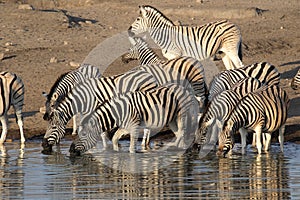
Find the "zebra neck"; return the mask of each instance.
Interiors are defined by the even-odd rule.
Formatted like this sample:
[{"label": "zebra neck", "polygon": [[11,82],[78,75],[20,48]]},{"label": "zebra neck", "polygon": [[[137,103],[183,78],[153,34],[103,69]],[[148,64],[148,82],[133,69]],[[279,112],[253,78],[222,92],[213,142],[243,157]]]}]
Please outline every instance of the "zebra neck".
[{"label": "zebra neck", "polygon": [[171,45],[172,41],[171,39],[165,39],[168,38],[172,38],[172,30],[171,26],[167,25],[163,25],[165,26],[157,27],[153,27],[149,28],[149,32],[151,37],[158,46],[162,49],[167,49],[167,47]]}]

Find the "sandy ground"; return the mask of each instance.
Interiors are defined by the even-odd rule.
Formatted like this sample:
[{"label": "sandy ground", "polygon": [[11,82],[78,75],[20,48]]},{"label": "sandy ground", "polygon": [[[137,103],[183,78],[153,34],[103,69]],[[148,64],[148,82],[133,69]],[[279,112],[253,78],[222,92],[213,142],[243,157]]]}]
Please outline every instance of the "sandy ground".
[{"label": "sandy ground", "polygon": [[[231,0],[227,1],[217,0],[192,0],[159,1],[131,1],[113,0],[109,1],[93,0],[74,0],[70,1],[64,0],[30,0],[24,1],[0,0],[0,71],[8,70],[16,73],[23,79],[26,89],[24,112],[24,126],[26,139],[30,139],[43,136],[48,123],[42,120],[42,115],[39,111],[40,107],[44,106],[45,99],[41,95],[43,91],[48,92],[55,81],[62,73],[75,69],[74,64],[83,62],[92,50],[107,39],[127,30],[130,25],[138,15],[138,5],[148,4],[158,8],[172,20],[182,24],[195,26],[222,19],[228,19],[240,27],[243,40],[243,61],[246,66],[255,62],[267,61],[277,66],[282,75],[281,85],[287,92],[291,100],[291,104],[286,129],[285,141],[300,141],[300,91],[293,91],[289,86],[289,82],[300,66],[300,8],[299,0],[271,0],[259,1]],[[123,64],[119,56],[113,63],[105,67],[104,75],[111,75],[123,72],[137,65],[137,61],[129,64]],[[18,128],[11,108],[9,117],[10,127],[7,138],[14,139],[19,139]],[[20,7],[20,3],[29,3],[34,9]],[[222,62],[218,61],[216,63],[220,70],[224,68]],[[104,63],[99,59],[99,65]],[[114,45],[119,44],[116,39]]]}]

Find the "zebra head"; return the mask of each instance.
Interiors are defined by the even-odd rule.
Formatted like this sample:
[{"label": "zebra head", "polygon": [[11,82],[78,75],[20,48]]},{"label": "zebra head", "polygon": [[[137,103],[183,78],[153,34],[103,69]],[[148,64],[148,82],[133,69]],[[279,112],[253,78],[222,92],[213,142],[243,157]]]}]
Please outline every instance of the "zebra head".
[{"label": "zebra head", "polygon": [[149,31],[149,28],[156,28],[163,27],[162,24],[170,26],[174,26],[173,22],[163,15],[160,11],[153,7],[146,5],[142,5],[144,6],[139,6],[140,12],[140,16],[138,17],[137,18],[129,28],[128,31],[129,36],[132,36],[130,37]]},{"label": "zebra head", "polygon": [[57,110],[53,110],[50,115],[49,117],[48,126],[46,133],[44,137],[48,142],[49,145],[54,145],[59,143],[61,138],[64,136],[65,130],[65,123],[60,119],[59,114]]},{"label": "zebra head", "polygon": [[206,143],[207,142],[207,138],[206,135],[208,131],[208,128],[216,121],[214,120],[216,119],[212,118],[206,121],[205,121],[202,119],[206,117],[201,117],[200,122],[199,120],[199,124],[198,131],[197,131],[195,139],[196,143],[201,145]]},{"label": "zebra head", "polygon": [[69,152],[73,155],[79,155],[92,148],[96,143],[99,138],[100,134],[103,132],[100,127],[96,117],[94,115],[97,113],[93,112],[83,117],[80,124],[81,124],[78,129],[78,139],[74,140],[70,148]]},{"label": "zebra head", "polygon": [[132,60],[138,60],[139,58],[139,51],[148,47],[146,42],[141,38],[137,37],[130,37],[128,38],[132,46],[131,47],[128,51],[127,53],[122,56],[122,62],[124,63],[128,63]]},{"label": "zebra head", "polygon": [[234,123],[230,120],[229,121],[225,121],[222,130],[219,135],[219,146],[218,150],[217,155],[221,155],[223,153],[224,158],[228,152],[233,148],[234,143],[232,133],[233,135],[233,127]]}]

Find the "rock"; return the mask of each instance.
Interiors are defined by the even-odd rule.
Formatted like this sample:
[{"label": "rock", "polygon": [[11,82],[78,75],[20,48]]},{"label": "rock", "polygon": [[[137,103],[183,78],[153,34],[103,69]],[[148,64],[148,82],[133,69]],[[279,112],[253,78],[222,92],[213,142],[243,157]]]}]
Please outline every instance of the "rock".
[{"label": "rock", "polygon": [[18,9],[27,10],[34,10],[34,8],[29,4],[20,4],[18,7]]},{"label": "rock", "polygon": [[81,64],[73,61],[72,61],[68,64],[72,67],[79,67],[80,65]]},{"label": "rock", "polygon": [[0,53],[0,61],[4,59],[5,55],[4,57],[4,53]]},{"label": "rock", "polygon": [[6,41],[5,46],[13,46],[13,43],[11,42],[7,42]]},{"label": "rock", "polygon": [[50,63],[57,63],[58,61],[59,60],[55,57],[53,57],[50,59]]},{"label": "rock", "polygon": [[44,106],[42,107],[40,107],[39,111],[40,113],[45,114],[46,112],[46,107]]}]

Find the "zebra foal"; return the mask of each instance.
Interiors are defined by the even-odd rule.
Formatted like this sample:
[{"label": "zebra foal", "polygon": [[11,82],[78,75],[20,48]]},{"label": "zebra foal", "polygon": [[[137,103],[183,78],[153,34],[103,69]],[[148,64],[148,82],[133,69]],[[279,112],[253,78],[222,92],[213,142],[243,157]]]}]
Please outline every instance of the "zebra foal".
[{"label": "zebra foal", "polygon": [[218,152],[219,156],[223,152],[224,156],[233,148],[234,142],[232,138],[233,133],[237,131],[239,128],[243,128],[246,130],[250,130],[254,131],[257,143],[256,146],[259,154],[261,154],[262,147],[261,140],[261,136],[264,132],[264,138],[265,142],[264,149],[266,152],[269,148],[270,142],[272,132],[279,130],[279,141],[281,150],[283,153],[283,145],[285,124],[287,117],[287,113],[289,106],[289,99],[285,91],[276,85],[267,86],[267,85],[262,87],[256,91],[248,94],[243,98],[231,112],[229,116],[225,121],[221,131],[219,135],[219,148]]},{"label": "zebra foal", "polygon": [[217,52],[222,52],[226,55],[222,59],[226,69],[238,68],[243,66],[241,59],[242,59],[241,46],[242,42],[241,35],[239,28],[226,20],[209,23],[198,27],[184,26],[177,26],[161,12],[157,8],[146,5],[144,6],[140,6],[140,15],[129,28],[128,31],[129,36],[135,36],[143,33],[148,32],[156,44],[162,49],[162,55],[168,59],[173,59],[182,56],[188,56],[193,57],[199,60],[203,60],[215,56]]},{"label": "zebra foal", "polygon": [[20,132],[21,143],[25,143],[25,139],[23,129],[23,121],[22,110],[24,103],[24,96],[25,90],[23,82],[20,77],[15,74],[11,72],[10,72],[5,71],[0,73],[0,103],[1,101],[0,108],[0,120],[2,124],[2,132],[0,140],[0,144],[3,144],[5,142],[8,128],[8,118],[7,113],[11,105],[12,105],[15,111],[16,119]]},{"label": "zebra foal", "polygon": [[141,129],[147,129],[154,133],[158,132],[168,124],[170,128],[174,133],[177,139],[171,144],[180,148],[186,148],[188,137],[193,138],[197,127],[197,102],[194,96],[185,88],[176,84],[168,84],[149,91],[141,91],[131,92],[116,96],[107,102],[101,105],[93,112],[83,118],[79,130],[79,139],[74,142],[73,143],[70,148],[70,152],[77,155],[88,150],[96,144],[99,134],[115,127],[119,128],[117,132],[114,135],[112,140],[114,150],[119,151],[118,140],[124,135],[130,135],[130,145],[129,149],[130,153],[134,153],[136,150],[135,144],[139,133]]}]

